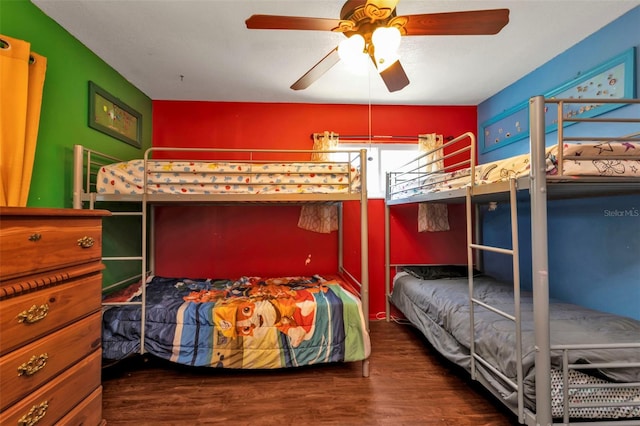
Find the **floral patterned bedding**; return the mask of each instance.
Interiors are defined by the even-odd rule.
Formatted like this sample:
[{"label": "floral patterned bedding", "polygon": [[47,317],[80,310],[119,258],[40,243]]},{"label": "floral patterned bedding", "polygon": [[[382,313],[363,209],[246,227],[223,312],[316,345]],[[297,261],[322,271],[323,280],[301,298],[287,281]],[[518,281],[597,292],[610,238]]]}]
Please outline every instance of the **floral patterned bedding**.
[{"label": "floral patterned bedding", "polygon": [[[240,194],[307,193],[333,193],[358,192],[360,187],[359,170],[351,164],[344,162],[247,163],[243,162],[206,162],[149,160],[147,166],[147,181],[148,193],[187,194],[221,194],[225,193]],[[139,159],[102,166],[98,172],[96,183],[96,191],[101,194],[139,194],[143,193],[144,177],[144,160]]]},{"label": "floral patterned bedding", "polygon": [[[326,279],[317,275],[309,277],[291,277],[273,278],[243,277],[237,280],[187,279],[167,278],[155,276],[148,279],[146,290],[145,352],[184,365],[244,369],[272,369],[333,362],[359,361],[368,358],[370,351],[369,335],[360,301],[345,282],[336,277]],[[103,359],[119,360],[140,352],[140,326],[141,310],[139,305],[105,306],[103,316]],[[104,302],[122,301],[122,293],[134,295],[131,300],[141,300],[136,290],[126,290],[106,297]]]},{"label": "floral patterned bedding", "polygon": [[[640,143],[636,142],[614,143],[584,143],[564,144],[563,149],[562,176],[625,176],[640,177]],[[403,183],[392,184],[392,190],[391,199],[398,199],[420,194],[431,193],[464,188],[470,185],[471,176],[470,169],[463,169],[450,172],[438,172],[426,174],[416,179],[410,180]],[[530,158],[529,153],[475,166],[475,183],[479,185],[499,182],[527,175],[530,169]],[[546,149],[547,176],[555,176],[559,175],[558,162],[558,147],[555,145]],[[569,156],[596,158],[595,159],[581,160],[577,158],[565,158]]]}]

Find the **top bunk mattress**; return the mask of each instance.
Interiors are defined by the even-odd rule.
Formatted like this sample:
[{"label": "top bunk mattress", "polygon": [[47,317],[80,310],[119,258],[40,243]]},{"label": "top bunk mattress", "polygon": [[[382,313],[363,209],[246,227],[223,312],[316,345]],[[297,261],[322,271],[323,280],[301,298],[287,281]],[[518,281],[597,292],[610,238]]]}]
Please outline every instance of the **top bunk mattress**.
[{"label": "top bunk mattress", "polygon": [[[147,194],[294,194],[299,193],[314,194],[360,193],[360,174],[358,168],[346,162],[303,162],[281,163],[266,162],[262,163],[247,162],[147,160],[146,179]],[[96,182],[96,191],[100,194],[112,194],[127,195],[144,193],[145,177],[145,161],[140,159],[101,166],[98,172]]]},{"label": "top bunk mattress", "polygon": [[[640,177],[640,142],[610,143],[564,143],[562,153],[562,176]],[[417,169],[407,174],[398,173],[396,179],[392,175],[390,199],[400,199],[418,195],[465,188],[472,185],[470,167],[453,171],[440,171],[429,173],[421,172]],[[529,175],[530,169],[530,153],[520,155],[475,166],[474,175],[475,186],[501,182]],[[546,174],[551,177],[560,175],[558,146],[554,145],[546,149]]]}]

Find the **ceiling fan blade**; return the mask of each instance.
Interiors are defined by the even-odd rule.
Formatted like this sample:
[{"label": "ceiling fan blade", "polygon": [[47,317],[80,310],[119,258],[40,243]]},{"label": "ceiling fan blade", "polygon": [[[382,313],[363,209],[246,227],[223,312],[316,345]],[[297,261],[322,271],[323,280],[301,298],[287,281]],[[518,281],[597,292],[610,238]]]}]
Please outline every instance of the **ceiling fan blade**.
[{"label": "ceiling fan blade", "polygon": [[413,15],[407,15],[403,17],[407,19],[404,29],[407,35],[488,35],[497,34],[509,21],[509,9],[493,9],[491,10],[484,10],[440,13]]},{"label": "ceiling fan blade", "polygon": [[380,73],[380,75],[388,89],[391,92],[399,91],[405,87],[409,84],[409,80],[399,60],[396,62]]},{"label": "ceiling fan blade", "polygon": [[337,47],[331,51],[290,87],[292,90],[300,90],[305,89],[317,80],[340,60]]},{"label": "ceiling fan blade", "polygon": [[309,30],[330,31],[340,25],[340,19],[301,17],[288,16],[266,15],[253,15],[245,21],[247,29],[277,29],[300,30]]}]

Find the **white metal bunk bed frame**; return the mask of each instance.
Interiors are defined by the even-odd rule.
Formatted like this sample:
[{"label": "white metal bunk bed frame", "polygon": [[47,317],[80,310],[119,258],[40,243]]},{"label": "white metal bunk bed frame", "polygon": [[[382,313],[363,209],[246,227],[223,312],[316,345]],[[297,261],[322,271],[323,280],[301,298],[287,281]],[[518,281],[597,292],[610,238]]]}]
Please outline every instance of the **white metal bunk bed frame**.
[{"label": "white metal bunk bed frame", "polygon": [[[366,175],[366,149],[354,150],[333,150],[329,152],[317,150],[292,150],[152,147],[144,152],[144,183],[140,194],[104,194],[96,192],[96,182],[97,172],[100,167],[124,160],[78,145],[74,145],[73,198],[73,208],[78,209],[88,208],[95,209],[97,203],[140,203],[140,211],[112,211],[112,216],[139,216],[141,220],[141,256],[117,256],[103,257],[103,261],[141,261],[141,274],[112,284],[106,288],[116,287],[148,276],[155,268],[153,206],[158,205],[203,205],[249,203],[254,204],[277,204],[338,203],[338,271],[351,279],[359,293],[366,327],[369,332],[369,280],[368,257],[368,201]],[[157,159],[153,158],[153,152],[205,154],[227,154],[238,153],[248,156],[249,160],[214,160],[219,162],[228,161],[258,163],[291,163],[291,160],[276,160],[254,159],[254,154],[259,159],[273,154],[286,155],[339,154],[346,154],[348,159],[344,161],[336,162],[359,168],[360,187],[358,191],[354,190],[351,174],[349,177],[348,190],[340,193],[317,193],[209,194],[179,194],[151,193],[147,188],[147,181],[149,162],[192,161],[188,158],[171,159],[167,158]],[[360,207],[361,236],[360,241],[361,266],[360,281],[344,267],[342,212],[341,201],[359,201]],[[146,296],[146,287],[141,285],[141,302],[104,303],[104,305],[140,305],[144,311]],[[141,315],[141,354],[145,354],[145,315]],[[362,377],[369,377],[369,359],[362,360]],[[327,163],[327,161],[297,160],[296,162],[312,163],[316,162]],[[248,173],[252,176],[260,172]],[[108,206],[101,205],[108,210]]]},{"label": "white metal bunk bed frame", "polygon": [[[562,175],[562,160],[573,158],[563,155],[563,143],[573,141],[606,141],[638,140],[638,133],[623,137],[564,137],[565,123],[591,122],[612,123],[640,123],[640,118],[563,117],[563,104],[640,104],[640,99],[545,99],[542,95],[529,99],[530,137],[530,173],[526,176],[480,186],[475,180],[476,138],[470,131],[423,155],[404,166],[419,165],[399,174],[410,180],[424,167],[436,162],[430,155],[467,139],[471,140],[469,146],[441,157],[446,159],[469,151],[469,159],[445,167],[446,171],[468,166],[471,185],[463,188],[413,196],[400,199],[393,199],[392,171],[387,174],[385,209],[385,282],[386,320],[390,321],[391,270],[404,265],[391,263],[390,234],[390,206],[403,204],[424,202],[465,203],[468,272],[469,280],[469,301],[472,306],[479,305],[515,322],[517,366],[515,382],[501,373],[475,352],[474,323],[474,309],[470,309],[470,346],[471,378],[481,383],[500,400],[501,398],[482,375],[477,374],[476,365],[480,364],[517,391],[517,408],[509,407],[518,417],[519,422],[530,426],[545,425],[572,425],[568,410],[574,408],[640,405],[640,403],[597,403],[569,404],[569,390],[595,385],[569,385],[568,376],[569,369],[640,367],[639,363],[624,362],[593,364],[571,364],[568,360],[568,351],[586,348],[596,349],[640,348],[640,344],[574,345],[551,345],[549,325],[549,287],[547,224],[547,199],[552,197],[629,194],[640,194],[640,178],[617,177],[613,187],[610,178]],[[534,307],[535,370],[536,412],[524,407],[520,298],[520,284],[517,210],[517,192],[524,189],[530,192],[531,211],[532,277]],[[490,251],[513,256],[514,316],[495,308],[473,297],[473,276],[474,264],[480,268],[480,251]],[[481,240],[478,204],[506,199],[510,205],[512,250],[473,243]],[[557,104],[558,176],[548,176],[546,172],[546,140],[545,107],[549,103]],[[563,355],[562,373],[564,405],[562,423],[554,423],[551,407],[551,370],[550,355],[551,351],[561,351]],[[611,425],[611,421],[579,419],[577,423],[602,426]],[[618,419],[614,425],[640,425],[640,420]],[[610,388],[640,387],[640,383],[624,384],[609,384]],[[602,192],[615,187],[615,192]]]}]

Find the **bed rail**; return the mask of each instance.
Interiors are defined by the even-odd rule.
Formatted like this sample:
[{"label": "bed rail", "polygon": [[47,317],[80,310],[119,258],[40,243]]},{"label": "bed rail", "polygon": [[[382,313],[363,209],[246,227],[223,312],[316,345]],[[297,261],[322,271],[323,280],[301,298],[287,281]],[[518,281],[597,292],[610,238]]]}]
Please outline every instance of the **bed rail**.
[{"label": "bed rail", "polygon": [[[545,104],[556,104],[557,114],[557,135],[558,178],[551,177],[551,179],[563,178],[564,174],[564,160],[591,160],[595,161],[602,160],[602,157],[565,154],[564,143],[573,142],[601,142],[610,145],[613,148],[635,141],[640,141],[640,117],[622,117],[596,116],[585,117],[580,115],[584,112],[584,107],[578,109],[579,115],[570,110],[576,106],[588,105],[590,109],[603,106],[617,107],[636,104],[640,104],[640,99],[586,99],[544,99]],[[622,135],[609,133],[596,136],[587,134],[592,128],[587,125],[591,123],[607,124],[609,128],[618,128],[634,124],[638,127],[631,132],[624,131]],[[569,134],[567,126],[578,123],[588,124],[578,128],[583,129],[580,133]],[[609,155],[606,160],[621,160],[628,159],[628,155]]]},{"label": "bed rail", "polygon": [[[476,138],[472,132],[467,132],[431,150],[425,152],[411,161],[391,172],[387,173],[386,196],[387,202],[392,204],[413,196],[424,196],[426,201],[437,198],[450,198],[451,194],[447,189],[447,181],[452,175],[456,179],[468,180],[475,175],[476,159]],[[464,197],[464,192],[460,192],[460,196]]]},{"label": "bed rail", "polygon": [[96,193],[96,182],[98,171],[101,167],[110,164],[123,161],[122,159],[87,148],[81,145],[74,145],[73,176],[73,209],[81,209],[83,202],[95,203],[95,197],[91,195]]},{"label": "bed rail", "polygon": [[640,342],[636,344],[595,344],[573,345],[551,345],[551,352],[562,352],[562,359],[563,401],[567,401],[563,406],[563,422],[569,425],[570,419],[570,410],[582,408],[602,408],[619,407],[623,408],[640,407],[640,400],[621,400],[617,402],[609,402],[605,403],[601,402],[591,401],[585,397],[584,401],[576,402],[571,400],[570,394],[583,391],[587,391],[598,388],[603,389],[610,389],[622,393],[627,392],[640,391],[640,382],[630,383],[617,383],[611,382],[599,384],[592,383],[586,384],[575,383],[570,383],[569,378],[569,370],[580,371],[598,369],[605,369],[612,370],[626,368],[640,368],[640,362],[611,362],[591,363],[587,364],[583,363],[569,363],[569,354],[571,351],[584,349],[603,349],[615,351],[617,349],[635,349],[640,351]]}]

